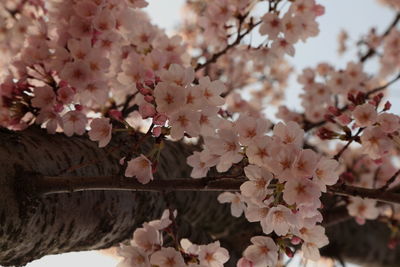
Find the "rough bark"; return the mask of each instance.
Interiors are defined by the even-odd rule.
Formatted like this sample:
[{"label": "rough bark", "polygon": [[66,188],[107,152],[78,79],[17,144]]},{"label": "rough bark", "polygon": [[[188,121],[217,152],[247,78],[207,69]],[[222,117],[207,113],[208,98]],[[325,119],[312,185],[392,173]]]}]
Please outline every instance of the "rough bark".
[{"label": "rough bark", "polygon": [[[96,143],[90,141],[85,137],[76,137],[68,138],[61,134],[49,135],[39,129],[31,128],[22,132],[13,132],[0,129],[0,186],[0,264],[5,266],[22,265],[45,255],[65,252],[98,249],[113,246],[131,237],[133,230],[144,222],[158,217],[166,207],[166,202],[178,209],[179,237],[189,237],[193,242],[202,243],[221,238],[223,245],[231,251],[232,260],[225,266],[232,266],[242,250],[248,243],[249,238],[260,230],[256,223],[251,224],[231,216],[227,205],[219,205],[216,200],[217,193],[209,192],[162,192],[90,191],[57,194],[39,197],[35,196],[34,179],[35,175],[55,176],[117,176],[121,171],[118,161],[121,156],[121,150],[126,151],[136,147],[138,136],[116,136],[107,149],[99,149]],[[328,227],[328,234],[331,244],[322,250],[323,255],[379,266],[397,266],[400,261],[400,252],[387,249],[386,245],[389,233],[386,226],[376,222],[360,227],[351,220],[346,220],[346,210],[325,210],[326,217],[338,217],[336,225]],[[190,169],[186,164],[186,157],[194,148],[190,146],[176,143],[168,143],[162,153],[156,179],[172,179],[189,177]],[[150,149],[151,144],[144,142],[140,147],[142,154]],[[73,167],[73,171],[66,172]]]},{"label": "rough bark", "polygon": [[[98,149],[96,143],[90,141],[85,137],[68,138],[60,134],[48,135],[40,129],[31,129],[21,132],[11,132],[3,129],[0,133],[0,163],[1,167],[0,180],[1,186],[0,203],[0,265],[22,265],[45,255],[65,252],[97,249],[109,247],[131,237],[133,230],[144,222],[158,217],[166,207],[166,200],[179,210],[180,236],[190,236],[198,242],[210,241],[212,236],[221,236],[222,233],[226,234],[225,228],[241,222],[232,219],[226,207],[216,202],[216,193],[207,193],[181,192],[177,194],[170,193],[144,192],[98,191],[66,193],[37,197],[30,194],[35,191],[31,182],[35,175],[61,176],[65,175],[88,176],[117,175],[120,171],[119,160],[121,156],[118,148],[111,153],[106,153],[116,147],[125,151],[133,148],[138,139],[134,135],[121,138],[114,138],[108,149]],[[168,143],[162,154],[157,173],[157,179],[166,179],[180,177],[189,177],[190,170],[184,161],[191,149],[180,144]],[[141,145],[142,152],[147,151],[150,146],[148,142]],[[64,172],[73,166],[83,166],[71,172]]]}]

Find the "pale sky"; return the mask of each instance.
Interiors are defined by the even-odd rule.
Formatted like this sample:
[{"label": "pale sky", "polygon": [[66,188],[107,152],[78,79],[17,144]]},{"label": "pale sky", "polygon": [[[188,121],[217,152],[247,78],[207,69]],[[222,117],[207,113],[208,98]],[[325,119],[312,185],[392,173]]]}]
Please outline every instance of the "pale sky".
[{"label": "pale sky", "polygon": [[[337,35],[344,27],[349,33],[353,43],[372,26],[377,26],[378,32],[382,32],[385,27],[390,23],[394,16],[395,12],[378,4],[376,0],[322,0],[318,2],[325,6],[326,14],[318,19],[321,33],[318,37],[309,39],[306,44],[296,44],[296,55],[291,61],[295,66],[298,71],[307,66],[314,66],[321,61],[325,61],[340,67],[344,67],[347,61],[357,59],[354,53],[349,53],[342,57],[338,57],[336,52],[337,48]],[[27,265],[27,267],[51,267],[55,266],[59,267],[82,266],[111,267],[115,267],[117,263],[116,260],[96,252],[81,252],[79,253],[70,253],[62,255],[48,256]],[[179,23],[180,7],[184,1],[182,0],[149,0],[150,5],[147,10],[155,23],[161,27],[170,30]],[[292,103],[298,103],[298,87],[293,83],[288,95],[292,97],[288,99]],[[400,100],[400,93],[392,92],[392,103]],[[376,63],[371,62],[367,68],[371,70],[376,69]],[[299,266],[298,259],[290,266]],[[400,113],[399,108],[396,113]]]}]

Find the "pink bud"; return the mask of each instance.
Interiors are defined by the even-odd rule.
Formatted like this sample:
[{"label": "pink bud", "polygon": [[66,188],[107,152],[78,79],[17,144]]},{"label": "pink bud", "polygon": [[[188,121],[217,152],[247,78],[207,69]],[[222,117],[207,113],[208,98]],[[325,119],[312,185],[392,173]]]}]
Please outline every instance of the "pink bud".
[{"label": "pink bud", "polygon": [[341,114],[341,115],[337,117],[337,119],[338,123],[342,125],[343,126],[347,125],[348,124],[351,122],[351,118],[346,114]]},{"label": "pink bud", "polygon": [[314,4],[313,10],[316,16],[320,16],[324,15],[325,11],[325,7],[321,5],[317,4],[315,6]]},{"label": "pink bud", "polygon": [[145,71],[145,75],[144,75],[146,80],[153,80],[155,76],[154,72],[151,70],[147,70]]},{"label": "pink bud", "polygon": [[76,103],[75,108],[77,111],[82,111],[83,110],[83,106],[78,104],[77,105]]},{"label": "pink bud", "polygon": [[164,125],[166,122],[168,118],[165,114],[161,114],[159,113],[155,115],[153,119],[153,123],[157,125]]},{"label": "pink bud", "polygon": [[391,104],[389,101],[387,101],[384,106],[384,111],[386,111],[390,109],[392,105]]},{"label": "pink bud", "polygon": [[143,119],[150,118],[148,117],[153,117],[156,113],[154,106],[148,103],[144,103],[139,105],[139,112],[142,116]]},{"label": "pink bud", "polygon": [[63,80],[62,79],[59,83],[59,87],[64,87],[68,86],[68,82]]},{"label": "pink bud", "polygon": [[294,252],[288,247],[286,247],[285,250],[285,254],[290,258],[292,258],[294,256]]},{"label": "pink bud", "polygon": [[108,112],[110,116],[117,120],[122,120],[122,113],[119,111],[115,109],[113,109]]},{"label": "pink bud", "polygon": [[54,107],[54,111],[58,113],[60,112],[64,109],[64,105],[61,103],[57,103]]},{"label": "pink bud", "polygon": [[338,116],[342,114],[341,113],[339,109],[333,106],[329,106],[328,109],[334,116]]},{"label": "pink bud", "polygon": [[255,265],[252,262],[243,257],[242,258],[241,257],[237,263],[237,267],[252,267]]},{"label": "pink bud", "polygon": [[293,236],[291,240],[291,242],[293,245],[297,245],[301,243],[302,241],[299,237],[295,236]]},{"label": "pink bud", "polygon": [[152,93],[153,92],[149,89],[144,87],[140,87],[140,89],[138,86],[138,88],[139,92],[143,95],[147,95]]},{"label": "pink bud", "polygon": [[161,127],[154,127],[152,131],[152,132],[155,137],[159,137],[160,136],[162,131],[161,132]]},{"label": "pink bud", "polygon": [[149,88],[154,88],[154,81],[152,80],[145,80],[145,82],[144,82],[146,86],[151,87]]},{"label": "pink bud", "polygon": [[147,101],[148,103],[152,103],[154,101],[154,97],[150,95],[146,95],[144,98],[146,102]]}]

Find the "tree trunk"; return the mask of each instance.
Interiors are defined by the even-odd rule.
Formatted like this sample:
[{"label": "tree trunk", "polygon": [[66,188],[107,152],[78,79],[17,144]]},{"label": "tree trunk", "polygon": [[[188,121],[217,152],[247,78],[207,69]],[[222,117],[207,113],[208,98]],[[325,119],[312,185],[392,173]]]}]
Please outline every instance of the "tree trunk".
[{"label": "tree trunk", "polygon": [[[207,193],[181,192],[177,194],[165,194],[153,192],[90,191],[51,195],[39,197],[29,194],[35,190],[31,181],[36,174],[52,176],[100,176],[113,175],[117,177],[121,167],[118,163],[122,155],[119,149],[126,151],[132,148],[138,138],[134,135],[121,138],[116,137],[107,149],[98,149],[97,144],[84,137],[68,138],[61,134],[49,135],[39,129],[29,129],[22,132],[13,132],[2,129],[0,135],[1,192],[0,197],[0,265],[22,265],[45,255],[65,252],[97,249],[109,247],[131,237],[133,230],[144,222],[158,217],[166,207],[166,200],[179,210],[181,236],[190,236],[200,242],[210,241],[210,235],[217,235],[225,231],[226,218],[235,223],[230,217],[228,209],[216,202],[216,193]],[[186,164],[186,158],[192,148],[176,143],[168,143],[162,153],[156,179],[169,179],[179,177],[189,177],[190,170]],[[143,153],[149,150],[150,144],[145,142],[141,147]],[[191,231],[193,227],[200,227],[205,231]],[[75,166],[74,171],[70,172],[65,171]]]},{"label": "tree trunk", "polygon": [[[116,135],[106,149],[98,149],[97,143],[89,141],[87,137],[75,137],[69,138],[61,134],[49,135],[36,127],[20,132],[15,132],[0,129],[0,163],[2,172],[0,174],[0,264],[5,266],[22,265],[46,255],[74,251],[90,250],[110,247],[130,238],[135,228],[139,227],[142,223],[159,217],[167,206],[178,209],[178,219],[179,237],[188,237],[192,242],[199,243],[209,242],[213,239],[221,239],[224,246],[230,250],[232,258],[226,266],[234,266],[241,252],[247,245],[251,236],[259,233],[260,229],[257,223],[249,223],[242,219],[231,217],[228,205],[222,205],[216,202],[217,193],[209,192],[141,192],[113,191],[88,191],[36,196],[33,182],[36,175],[55,176],[115,176],[117,180],[122,169],[118,162],[123,152],[132,151],[139,138],[135,135]],[[400,259],[400,253],[394,253],[386,248],[386,237],[375,239],[373,234],[386,233],[385,227],[379,226],[383,230],[363,232],[363,228],[356,228],[352,222],[347,221],[327,230],[332,243],[322,251],[324,255],[356,259],[365,263],[366,261],[396,265]],[[167,142],[161,154],[160,162],[157,170],[156,179],[188,178],[191,170],[186,164],[186,157],[193,151],[194,147],[178,143]],[[151,147],[150,142],[144,142],[136,153],[146,153]],[[374,251],[377,257],[368,257],[368,251]],[[360,231],[356,239],[351,236],[355,230]],[[354,248],[355,244],[369,244],[364,246]]]}]

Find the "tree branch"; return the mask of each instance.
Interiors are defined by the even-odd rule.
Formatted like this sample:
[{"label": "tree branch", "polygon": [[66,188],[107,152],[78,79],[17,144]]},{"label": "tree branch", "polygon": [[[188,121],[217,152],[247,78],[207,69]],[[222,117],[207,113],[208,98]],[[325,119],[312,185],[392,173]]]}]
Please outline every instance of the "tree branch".
[{"label": "tree branch", "polygon": [[338,195],[349,196],[354,196],[358,197],[374,199],[380,201],[388,203],[396,203],[400,204],[400,194],[391,192],[392,191],[385,191],[383,192],[379,189],[369,189],[342,184],[340,185],[336,185],[328,187],[328,191]]},{"label": "tree branch", "polygon": [[262,21],[260,21],[256,23],[251,23],[248,27],[248,28],[244,33],[240,34],[240,31],[237,36],[237,37],[234,42],[226,46],[225,48],[218,52],[212,55],[212,57],[202,64],[198,64],[195,68],[195,70],[196,72],[201,69],[207,66],[212,63],[216,62],[218,59],[220,57],[225,54],[231,49],[240,43],[240,42],[246,35],[252,31],[252,29],[259,25]]},{"label": "tree branch", "polygon": [[[394,19],[391,24],[390,24],[386,30],[382,35],[381,38],[383,38],[387,36],[390,32],[397,24],[400,20],[400,13],[397,13],[396,17]],[[367,52],[367,53],[362,56],[361,55],[360,62],[362,63],[366,61],[369,58],[376,54],[376,50],[372,48],[370,48]]]}]

